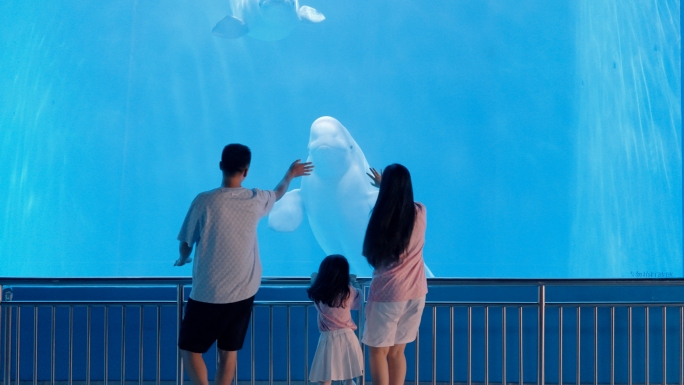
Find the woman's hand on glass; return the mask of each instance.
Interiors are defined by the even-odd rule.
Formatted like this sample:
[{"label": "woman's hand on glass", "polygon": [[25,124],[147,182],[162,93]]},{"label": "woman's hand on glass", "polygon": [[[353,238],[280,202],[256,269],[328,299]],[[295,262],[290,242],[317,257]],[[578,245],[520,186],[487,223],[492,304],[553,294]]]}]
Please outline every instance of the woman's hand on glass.
[{"label": "woman's hand on glass", "polygon": [[372,180],[371,184],[375,187],[380,188],[381,181],[382,177],[382,170],[379,171],[374,168],[370,168],[370,174],[368,171],[367,174],[371,179]]}]

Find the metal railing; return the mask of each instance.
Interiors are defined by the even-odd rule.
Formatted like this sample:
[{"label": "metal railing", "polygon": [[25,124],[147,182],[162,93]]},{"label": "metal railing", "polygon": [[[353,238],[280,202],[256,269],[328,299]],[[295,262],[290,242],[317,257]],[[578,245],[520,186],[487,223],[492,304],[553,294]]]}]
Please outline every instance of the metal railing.
[{"label": "metal railing", "polygon": [[[408,380],[417,384],[548,384],[684,384],[684,280],[486,280],[429,279],[430,290],[418,338],[406,352],[408,363]],[[183,383],[186,377],[176,344],[189,278],[92,279],[0,279],[4,288],[0,311],[2,330],[0,337],[3,385],[74,384],[90,385],[94,382],[105,385]],[[318,334],[313,304],[304,300],[258,299],[255,304],[244,349],[239,352],[236,384],[287,384],[307,382],[308,372]],[[262,289],[274,293],[292,289],[290,297],[300,298],[309,281],[303,278],[263,279]],[[126,292],[113,299],[72,299],[98,290],[110,297],[121,290],[134,288],[159,291],[143,299]],[[46,293],[74,287],[79,289],[46,301]],[[217,351],[213,347],[204,360],[217,362]],[[362,325],[363,309],[354,315],[358,325]],[[211,378],[216,367],[208,364]],[[361,383],[371,379],[368,370]],[[360,279],[366,290],[370,281]]]}]

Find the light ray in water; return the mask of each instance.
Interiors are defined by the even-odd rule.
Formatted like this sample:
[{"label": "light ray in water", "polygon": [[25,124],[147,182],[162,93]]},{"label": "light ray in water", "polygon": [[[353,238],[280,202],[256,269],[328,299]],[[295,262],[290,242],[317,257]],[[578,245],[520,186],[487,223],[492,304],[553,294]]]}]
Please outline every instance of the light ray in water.
[{"label": "light ray in water", "polygon": [[683,277],[682,234],[681,73],[681,42],[679,17],[672,17],[673,9],[678,15],[680,5],[678,0],[646,2],[602,1],[584,0],[577,3],[577,72],[581,86],[578,96],[577,175],[576,205],[572,229],[570,259],[570,276],[597,277],[646,278]]}]

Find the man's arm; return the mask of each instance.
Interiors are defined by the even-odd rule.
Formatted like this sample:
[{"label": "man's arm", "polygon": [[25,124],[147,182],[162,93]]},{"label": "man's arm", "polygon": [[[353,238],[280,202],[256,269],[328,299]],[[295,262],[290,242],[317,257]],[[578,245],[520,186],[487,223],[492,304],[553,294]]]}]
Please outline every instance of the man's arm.
[{"label": "man's arm", "polygon": [[192,252],[192,246],[188,245],[185,241],[181,241],[179,247],[179,251],[180,255],[179,259],[175,261],[174,266],[182,266],[192,261],[192,259],[190,256]]},{"label": "man's arm", "polygon": [[282,180],[278,184],[274,189],[276,196],[276,201],[280,200],[287,191],[290,183],[293,179],[297,177],[306,176],[310,175],[314,167],[312,163],[308,162],[300,163],[300,158],[291,164]]}]

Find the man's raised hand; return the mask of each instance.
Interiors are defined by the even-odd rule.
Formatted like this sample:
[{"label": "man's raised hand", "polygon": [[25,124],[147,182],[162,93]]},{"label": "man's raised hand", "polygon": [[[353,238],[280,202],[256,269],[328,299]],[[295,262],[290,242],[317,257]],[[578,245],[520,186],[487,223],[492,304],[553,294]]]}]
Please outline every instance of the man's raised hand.
[{"label": "man's raised hand", "polygon": [[305,162],[301,163],[301,159],[297,159],[297,160],[293,162],[290,166],[288,170],[288,174],[293,178],[310,175],[313,170],[314,166],[311,162]]}]

